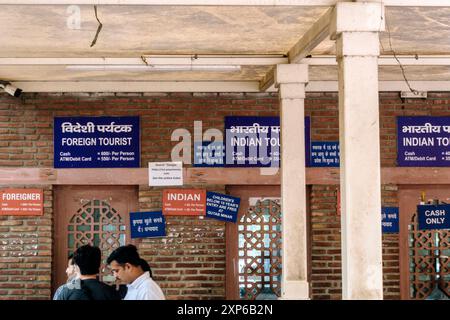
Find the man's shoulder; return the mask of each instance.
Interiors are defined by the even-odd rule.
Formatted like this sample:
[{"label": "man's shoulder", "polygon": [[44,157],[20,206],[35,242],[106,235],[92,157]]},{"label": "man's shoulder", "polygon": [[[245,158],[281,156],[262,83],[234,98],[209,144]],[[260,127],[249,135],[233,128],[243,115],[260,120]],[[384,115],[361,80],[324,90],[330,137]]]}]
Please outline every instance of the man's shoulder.
[{"label": "man's shoulder", "polygon": [[91,280],[87,281],[83,281],[83,288],[87,291],[89,291],[91,295],[94,300],[120,300],[120,295],[118,291],[116,291],[114,287],[98,280]]},{"label": "man's shoulder", "polygon": [[141,288],[139,288],[140,293],[142,296],[141,298],[145,300],[154,300],[165,299],[164,295],[161,289],[157,283],[151,278],[150,277],[144,280]]},{"label": "man's shoulder", "polygon": [[73,288],[66,286],[64,286],[61,292],[61,300],[90,300],[90,298],[86,293],[85,291],[79,288]]}]

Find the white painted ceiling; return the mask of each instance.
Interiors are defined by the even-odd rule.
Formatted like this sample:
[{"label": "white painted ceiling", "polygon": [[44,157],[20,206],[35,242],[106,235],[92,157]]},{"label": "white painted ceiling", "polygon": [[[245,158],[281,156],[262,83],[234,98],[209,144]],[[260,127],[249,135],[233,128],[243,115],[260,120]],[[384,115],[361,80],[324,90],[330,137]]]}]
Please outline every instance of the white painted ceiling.
[{"label": "white painted ceiling", "polygon": [[[95,45],[90,47],[98,26],[93,5],[80,5],[80,29],[68,26],[73,13],[67,5],[0,5],[0,58],[92,58],[97,57],[114,58],[138,58],[144,55],[266,55],[270,54],[285,55],[322,14],[327,11],[328,7],[282,6],[276,7],[194,6],[98,6],[98,17],[103,25]],[[386,21],[390,32],[381,32],[381,55],[392,55],[392,49],[398,55],[450,55],[450,0],[448,7],[386,7]],[[242,66],[241,70],[229,72],[201,72],[195,71],[161,72],[105,71],[81,71],[67,70],[65,65],[0,65],[0,80],[16,81],[197,81],[202,80],[225,81],[260,81],[272,66]],[[450,66],[405,66],[406,74],[412,80],[450,80]],[[311,66],[310,80],[337,80],[336,66]],[[403,80],[399,66],[380,66],[380,80]],[[334,41],[325,40],[313,50],[312,55],[334,56],[335,49]]]}]

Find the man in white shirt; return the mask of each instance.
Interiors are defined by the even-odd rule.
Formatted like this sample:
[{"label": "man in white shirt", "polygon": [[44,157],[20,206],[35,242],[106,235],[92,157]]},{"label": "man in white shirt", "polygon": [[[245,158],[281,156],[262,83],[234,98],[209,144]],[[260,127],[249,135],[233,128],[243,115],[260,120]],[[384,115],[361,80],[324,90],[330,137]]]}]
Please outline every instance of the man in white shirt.
[{"label": "man in white shirt", "polygon": [[149,271],[144,271],[142,266],[145,265],[145,261],[138,256],[137,248],[133,245],[127,245],[118,248],[112,252],[107,261],[116,279],[122,283],[127,284],[128,289],[124,300],[165,300],[165,297],[161,289],[155,281],[151,277]]}]

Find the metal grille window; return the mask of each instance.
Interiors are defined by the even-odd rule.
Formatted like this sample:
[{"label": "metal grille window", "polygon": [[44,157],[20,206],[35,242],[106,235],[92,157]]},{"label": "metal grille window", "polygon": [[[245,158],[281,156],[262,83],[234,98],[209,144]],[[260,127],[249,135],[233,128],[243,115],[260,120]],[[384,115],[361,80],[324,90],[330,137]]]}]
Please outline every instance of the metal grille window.
[{"label": "metal grille window", "polygon": [[258,200],[254,206],[250,206],[248,211],[239,221],[238,227],[239,283],[239,288],[240,298],[252,300],[257,298],[262,295],[271,296],[280,296],[281,276],[282,267],[281,260],[281,209],[279,200],[268,199],[264,200]]},{"label": "metal grille window", "polygon": [[106,260],[110,253],[116,248],[125,244],[126,234],[126,227],[122,218],[118,212],[105,200],[89,200],[78,209],[76,214],[71,217],[69,221],[67,233],[68,241],[68,255],[73,253],[79,247],[86,244],[90,244],[94,246],[98,246],[102,252],[102,261],[100,279],[107,282],[114,281],[114,277],[106,270]]},{"label": "metal grille window", "polygon": [[[409,254],[410,284],[410,298],[415,299],[426,299],[434,290],[438,284],[440,289],[448,295],[450,295],[450,288],[449,284],[450,278],[450,230],[418,230],[418,226],[417,215],[413,215],[412,223],[408,226]],[[439,279],[439,283],[436,283],[436,279]]]}]

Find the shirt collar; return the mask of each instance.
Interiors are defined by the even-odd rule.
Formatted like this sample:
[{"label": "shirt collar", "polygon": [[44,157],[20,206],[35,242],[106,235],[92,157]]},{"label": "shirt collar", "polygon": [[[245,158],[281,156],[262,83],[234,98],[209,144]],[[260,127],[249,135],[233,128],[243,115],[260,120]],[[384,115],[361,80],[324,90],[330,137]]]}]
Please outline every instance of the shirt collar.
[{"label": "shirt collar", "polygon": [[149,272],[147,271],[142,274],[142,275],[135,279],[132,283],[127,285],[128,289],[129,288],[137,289],[145,280],[150,278]]}]

